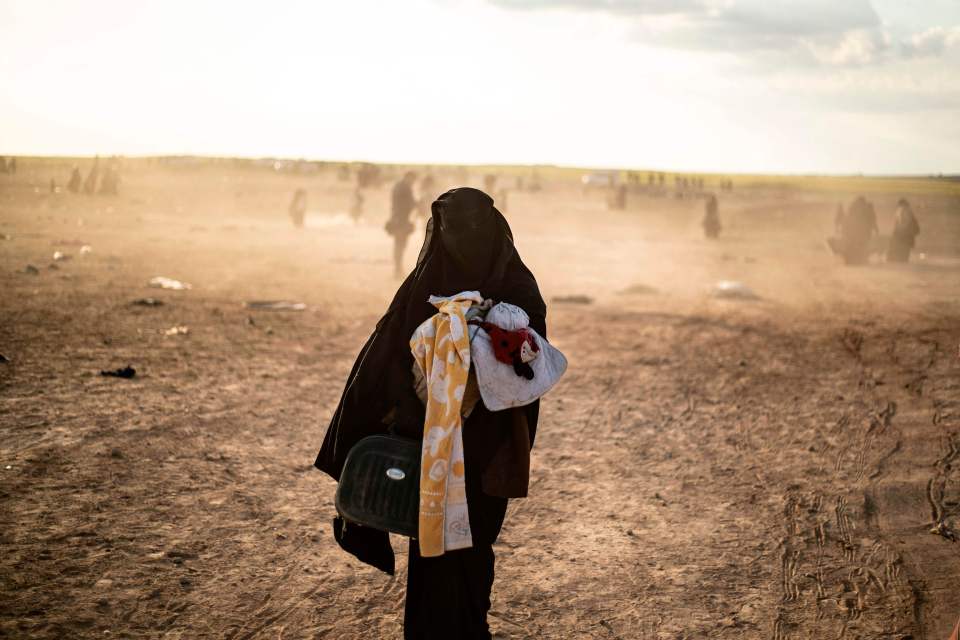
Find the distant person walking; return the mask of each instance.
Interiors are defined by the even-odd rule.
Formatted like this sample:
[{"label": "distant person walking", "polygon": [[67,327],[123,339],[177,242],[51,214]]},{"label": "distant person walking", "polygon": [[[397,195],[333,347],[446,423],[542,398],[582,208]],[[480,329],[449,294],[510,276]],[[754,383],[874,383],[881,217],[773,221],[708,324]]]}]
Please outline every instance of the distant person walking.
[{"label": "distant person walking", "polygon": [[79,193],[82,187],[83,179],[79,167],[75,164],[72,168],[71,175],[66,188],[72,193]]},{"label": "distant person walking", "polygon": [[418,214],[420,218],[427,219],[431,216],[431,205],[437,194],[435,194],[435,179],[433,175],[428,173],[421,178],[418,191],[420,197],[418,205]]},{"label": "distant person walking", "polygon": [[107,165],[102,177],[99,192],[102,195],[118,195],[119,182],[120,180],[118,170],[113,163]]},{"label": "distant person walking", "polygon": [[364,207],[364,196],[360,188],[356,188],[352,197],[352,201],[350,209],[350,215],[356,225],[360,220],[363,215]]},{"label": "distant person walking", "polygon": [[847,265],[865,264],[868,260],[870,251],[870,243],[873,237],[879,234],[874,206],[862,196],[858,196],[849,207],[842,221],[840,233],[840,238],[832,240],[830,244],[835,253],[841,255]]},{"label": "distant person walking", "polygon": [[905,263],[909,261],[911,251],[914,247],[916,237],[920,232],[920,228],[909,202],[905,199],[901,198],[898,203],[893,230],[887,254],[887,262]]},{"label": "distant person walking", "polygon": [[403,256],[409,237],[415,228],[410,219],[411,214],[418,205],[413,193],[413,185],[417,175],[412,171],[407,171],[400,180],[393,187],[391,197],[391,214],[385,226],[385,231],[394,238],[394,275],[398,278],[403,275]]},{"label": "distant person walking", "polygon": [[99,178],[99,158],[97,157],[83,185],[83,192],[86,194],[92,194],[96,193],[97,186]]},{"label": "distant person walking", "polygon": [[842,203],[838,203],[837,210],[834,219],[834,231],[838,236],[842,234],[842,231],[846,214]]},{"label": "distant person walking", "polygon": [[306,190],[302,188],[298,188],[295,192],[292,200],[289,206],[288,211],[295,228],[302,228],[304,225],[304,221],[307,208],[307,194]]},{"label": "distant person walking", "polygon": [[714,194],[710,194],[705,203],[705,212],[702,224],[705,236],[710,239],[714,239],[718,237],[722,228],[718,212],[718,200]]},{"label": "distant person walking", "polygon": [[627,185],[622,183],[615,187],[610,202],[611,208],[618,210],[625,210],[627,202]]}]

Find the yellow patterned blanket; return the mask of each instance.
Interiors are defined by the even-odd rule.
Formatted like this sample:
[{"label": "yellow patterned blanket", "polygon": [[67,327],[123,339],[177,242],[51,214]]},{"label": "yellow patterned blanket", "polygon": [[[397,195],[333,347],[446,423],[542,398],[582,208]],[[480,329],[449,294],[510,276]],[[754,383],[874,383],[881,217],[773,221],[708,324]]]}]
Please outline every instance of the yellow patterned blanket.
[{"label": "yellow patterned blanket", "polygon": [[419,527],[418,538],[421,554],[425,557],[440,556],[446,551],[471,547],[472,542],[466,498],[462,430],[461,406],[470,368],[470,342],[465,313],[474,304],[483,303],[479,292],[471,291],[444,298],[433,296],[429,300],[439,312],[420,325],[411,338],[410,346],[415,362],[421,369],[427,384],[427,397],[421,465]]}]

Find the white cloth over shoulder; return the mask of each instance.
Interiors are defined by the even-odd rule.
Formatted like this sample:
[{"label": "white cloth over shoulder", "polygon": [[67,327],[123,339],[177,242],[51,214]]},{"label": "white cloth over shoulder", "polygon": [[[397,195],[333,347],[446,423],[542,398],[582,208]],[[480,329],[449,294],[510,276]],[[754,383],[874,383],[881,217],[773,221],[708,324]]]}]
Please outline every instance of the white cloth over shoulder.
[{"label": "white cloth over shoulder", "polygon": [[529,316],[523,309],[508,303],[500,303],[493,306],[487,314],[485,320],[509,332],[525,328],[533,335],[539,347],[539,354],[528,363],[535,375],[529,380],[517,374],[512,366],[500,361],[496,357],[490,335],[484,330],[477,330],[471,341],[471,358],[482,400],[489,411],[496,411],[528,405],[543,396],[560,380],[567,367],[567,358],[529,326]]}]

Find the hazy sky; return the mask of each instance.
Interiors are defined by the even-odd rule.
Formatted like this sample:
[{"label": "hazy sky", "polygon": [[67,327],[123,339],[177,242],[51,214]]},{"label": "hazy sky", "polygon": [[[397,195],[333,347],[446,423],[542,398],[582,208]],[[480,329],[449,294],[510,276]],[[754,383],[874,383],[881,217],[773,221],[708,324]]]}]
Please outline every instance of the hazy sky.
[{"label": "hazy sky", "polygon": [[894,173],[960,172],[960,0],[428,0],[327,2],[315,0],[0,0],[0,154],[206,154],[413,162],[518,163],[757,172]]}]

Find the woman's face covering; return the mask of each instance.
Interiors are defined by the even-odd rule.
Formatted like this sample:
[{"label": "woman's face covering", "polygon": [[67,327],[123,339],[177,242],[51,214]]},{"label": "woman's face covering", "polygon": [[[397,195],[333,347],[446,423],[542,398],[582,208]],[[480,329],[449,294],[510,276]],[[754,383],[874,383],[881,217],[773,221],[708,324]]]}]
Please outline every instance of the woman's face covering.
[{"label": "woman's face covering", "polygon": [[495,245],[495,222],[491,210],[488,206],[473,208],[456,208],[448,207],[441,211],[439,220],[441,241],[446,252],[458,269],[473,282],[481,282],[491,267]]}]

